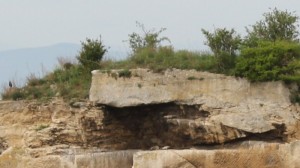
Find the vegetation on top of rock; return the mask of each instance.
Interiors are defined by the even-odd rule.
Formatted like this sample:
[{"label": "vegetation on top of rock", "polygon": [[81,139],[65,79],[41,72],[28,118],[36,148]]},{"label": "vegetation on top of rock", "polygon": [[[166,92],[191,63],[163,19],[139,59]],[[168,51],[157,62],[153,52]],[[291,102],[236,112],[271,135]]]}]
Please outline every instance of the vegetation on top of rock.
[{"label": "vegetation on top of rock", "polygon": [[237,61],[235,69],[235,73],[237,76],[246,77],[251,81],[265,81],[280,80],[289,81],[300,82],[300,74],[299,72],[300,68],[300,64],[299,60],[300,56],[300,46],[298,43],[285,41],[277,41],[273,42],[267,41],[260,41],[257,47],[249,47],[241,49],[241,55]]},{"label": "vegetation on top of rock", "polygon": [[81,42],[82,48],[77,59],[78,60],[80,65],[82,65],[83,69],[89,72],[90,74],[90,71],[101,68],[100,67],[100,62],[107,51],[107,50],[103,44],[102,43],[101,38],[99,39],[91,39],[87,38],[85,42]]},{"label": "vegetation on top of rock", "polygon": [[282,11],[281,11],[276,8],[269,12],[263,14],[264,18],[248,28],[246,28],[248,34],[245,38],[244,43],[248,46],[252,47],[258,45],[259,40],[274,41],[282,40],[291,41],[298,41],[298,37],[299,33],[297,29],[298,27],[298,23],[299,18],[294,12]]},{"label": "vegetation on top of rock", "polygon": [[235,63],[235,58],[237,54],[237,50],[239,49],[241,42],[242,41],[240,35],[237,35],[234,29],[228,30],[226,28],[220,29],[221,28],[217,29],[212,33],[206,30],[202,29],[202,32],[205,36],[207,40],[204,44],[208,45],[214,54],[214,56],[216,59],[217,66],[218,72],[224,72],[234,67]]},{"label": "vegetation on top of rock", "polygon": [[101,39],[91,39],[87,38],[85,42],[82,42],[82,48],[77,57],[78,64],[73,61],[62,58],[59,59],[59,66],[52,72],[46,75],[42,78],[36,76],[32,74],[27,78],[27,84],[22,88],[6,88],[2,96],[3,99],[11,99],[15,100],[28,99],[42,99],[46,100],[50,99],[55,96],[59,96],[67,99],[76,98],[83,99],[88,97],[88,91],[90,86],[91,80],[91,70],[100,68],[100,62],[107,50],[102,43]]},{"label": "vegetation on top of rock", "polygon": [[136,26],[140,28],[142,30],[143,34],[139,34],[135,32],[132,33],[127,36],[129,36],[129,40],[128,40],[130,48],[131,48],[134,53],[141,49],[147,48],[151,48],[154,49],[160,46],[161,42],[166,41],[170,42],[169,38],[165,37],[160,37],[160,34],[166,30],[166,28],[162,28],[158,31],[154,30],[156,29],[148,30],[147,30],[143,24],[139,22],[136,22]]},{"label": "vegetation on top of rock", "polygon": [[119,77],[128,78],[130,78],[132,75],[131,71],[127,69],[125,69],[123,70],[118,72]]},{"label": "vegetation on top of rock", "polygon": [[[2,99],[11,99],[15,100],[24,99],[48,99],[54,96],[60,96],[68,99],[73,98],[83,99],[88,97],[91,80],[91,70],[98,69],[107,70],[108,73],[111,69],[124,69],[124,71],[109,75],[117,79],[119,77],[131,77],[129,69],[140,68],[147,68],[153,70],[153,72],[160,72],[170,68],[185,69],[195,69],[199,71],[205,71],[221,73],[247,78],[251,81],[264,81],[283,80],[287,82],[295,82],[300,83],[300,76],[299,72],[300,64],[299,60],[300,52],[300,45],[298,41],[298,21],[299,17],[293,13],[286,11],[281,11],[275,8],[271,11],[264,14],[264,18],[247,29],[247,34],[243,39],[234,29],[218,28],[212,32],[202,29],[202,32],[206,38],[205,44],[209,46],[212,52],[199,52],[184,50],[175,50],[171,44],[169,38],[161,35],[166,29],[162,28],[158,30],[153,29],[147,30],[143,24],[137,22],[137,26],[141,29],[141,34],[135,32],[129,35],[129,45],[132,50],[132,52],[127,59],[118,61],[106,60],[102,60],[104,55],[107,51],[101,39],[91,39],[87,38],[85,42],[82,42],[82,48],[77,57],[77,62],[64,60],[59,62],[60,64],[54,71],[46,75],[42,78],[31,75],[27,80],[27,85],[21,88],[6,88],[2,94]],[[165,41],[170,43],[167,45],[163,45]]]}]

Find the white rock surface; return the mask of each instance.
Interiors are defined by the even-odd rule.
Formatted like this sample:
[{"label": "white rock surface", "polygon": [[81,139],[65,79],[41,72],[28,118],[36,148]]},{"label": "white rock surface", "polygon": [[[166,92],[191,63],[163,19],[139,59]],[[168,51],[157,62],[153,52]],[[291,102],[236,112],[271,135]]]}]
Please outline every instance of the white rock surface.
[{"label": "white rock surface", "polygon": [[[202,104],[208,107],[215,108],[227,108],[244,105],[244,111],[250,111],[252,106],[268,104],[277,106],[279,104],[284,107],[290,104],[289,97],[289,91],[282,82],[272,82],[255,84],[247,82],[247,80],[238,78],[205,72],[198,72],[194,70],[168,70],[163,73],[154,73],[149,70],[143,69],[131,70],[132,74],[132,78],[115,78],[113,73],[118,74],[119,70],[114,70],[110,72],[100,71],[97,70],[92,72],[93,76],[90,92],[90,100],[98,104],[103,104],[118,107],[135,106],[149,104],[156,104],[174,102],[181,104]],[[191,78],[195,78],[192,80],[188,80]]]},{"label": "white rock surface", "polygon": [[[167,121],[179,126],[183,125],[195,131],[186,131],[189,132],[194,132],[200,127],[208,132],[209,139],[218,139],[210,142],[215,143],[220,143],[237,138],[245,137],[247,133],[263,133],[278,129],[284,129],[279,131],[290,133],[295,132],[296,126],[299,120],[298,107],[291,104],[290,99],[290,91],[283,82],[250,83],[245,79],[205,72],[198,72],[194,70],[168,70],[163,73],[154,73],[149,70],[143,69],[133,69],[131,78],[115,78],[116,74],[121,70],[115,70],[108,73],[104,71],[93,71],[92,85],[90,91],[90,100],[97,104],[101,104],[120,108],[134,106],[156,104],[162,104],[172,102],[181,105],[200,105],[199,112],[204,111],[208,112],[209,116],[204,119],[187,119],[183,118],[167,119]],[[227,128],[233,128],[233,132],[229,130],[224,132],[223,126]],[[190,136],[195,137],[200,135],[199,133]],[[229,136],[222,136],[227,133]]]}]

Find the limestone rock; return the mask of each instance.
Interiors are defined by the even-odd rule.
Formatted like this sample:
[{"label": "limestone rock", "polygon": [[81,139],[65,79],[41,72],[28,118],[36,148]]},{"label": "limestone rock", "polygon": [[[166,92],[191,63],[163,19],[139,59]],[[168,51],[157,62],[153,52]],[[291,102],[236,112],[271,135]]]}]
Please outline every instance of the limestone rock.
[{"label": "limestone rock", "polygon": [[150,168],[155,167],[159,168],[166,167],[179,167],[190,168],[201,167],[205,168],[207,167],[211,168],[230,167],[245,167],[254,168],[263,167],[282,168],[284,167],[295,168],[299,166],[300,148],[300,143],[299,141],[289,144],[263,143],[257,144],[247,148],[241,147],[237,149],[227,149],[205,150],[194,149],[180,150],[167,150],[145,151],[141,151],[134,154],[133,161],[133,168]]},{"label": "limestone rock", "polygon": [[[154,73],[146,69],[133,69],[131,78],[118,78],[116,79],[106,72],[97,70],[93,71],[92,82],[90,92],[90,100],[98,104],[103,104],[116,107],[124,107],[151,104],[158,104],[172,102],[176,102],[180,104],[203,104],[209,107],[216,108],[223,108],[232,107],[247,103],[254,104],[278,104],[285,105],[290,104],[289,99],[289,90],[280,82],[273,82],[254,84],[249,83],[247,80],[239,78],[205,72],[198,72],[194,70],[180,70],[174,69],[165,71],[163,74],[159,73]],[[189,80],[190,76],[200,80]],[[117,69],[109,73],[118,73]]]},{"label": "limestone rock", "polygon": [[[192,144],[199,144],[222,143],[256,134],[270,133],[274,136],[285,140],[292,136],[296,132],[299,115],[295,106],[290,103],[290,91],[284,83],[280,82],[251,83],[244,79],[205,72],[198,72],[194,70],[178,70],[176,69],[168,70],[163,73],[154,73],[146,69],[133,69],[131,78],[117,78],[104,71],[93,71],[92,85],[90,91],[90,100],[99,105],[104,105],[117,110],[128,109],[127,111],[138,111],[142,113],[149,111],[160,113],[162,118],[158,118],[161,123],[155,123],[161,125],[168,125],[165,131],[170,132],[170,137],[176,137],[180,139],[187,139]],[[166,142],[162,144],[152,144],[155,145],[175,145]],[[163,139],[167,139],[163,133],[158,133]],[[167,109],[164,109],[160,106],[171,106]],[[117,69],[109,73],[118,73]],[[153,107],[158,105],[160,108]]]},{"label": "limestone rock", "polygon": [[[84,100],[75,100],[71,103],[67,103],[57,97],[46,103],[31,101],[0,101],[0,168],[31,168],[49,167],[66,168],[89,167],[93,168],[102,167],[156,167],[278,167],[296,167],[300,165],[299,158],[299,142],[294,140],[300,139],[300,107],[289,102],[290,91],[282,82],[276,82],[253,84],[242,79],[204,72],[171,70],[158,74],[147,70],[132,70],[132,78],[119,78],[106,72],[94,71],[91,92],[91,102]],[[149,151],[141,151],[148,150],[155,145],[157,150]],[[116,69],[109,73],[119,73]]]}]

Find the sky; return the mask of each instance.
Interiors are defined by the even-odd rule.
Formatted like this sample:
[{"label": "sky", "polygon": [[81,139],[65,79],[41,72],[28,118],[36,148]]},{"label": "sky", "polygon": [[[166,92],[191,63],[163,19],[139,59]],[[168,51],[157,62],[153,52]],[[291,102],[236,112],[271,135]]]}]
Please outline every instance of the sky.
[{"label": "sky", "polygon": [[300,0],[291,0],[287,1],[281,0],[228,0],[224,1],[218,0],[119,0],[41,0],[0,0],[0,50],[33,47],[51,45],[62,42],[79,43],[87,37],[92,38],[96,38],[101,35],[104,44],[115,50],[127,48],[127,43],[123,41],[128,40],[128,34],[139,31],[135,24],[136,21],[143,23],[146,28],[167,28],[163,35],[168,36],[175,48],[182,49],[187,49],[200,50],[204,48],[203,40],[205,40],[201,32],[201,28],[212,30],[219,27],[235,28],[241,34],[245,33],[245,27],[252,24],[261,19],[264,12],[268,12],[272,8],[276,7],[283,10],[295,11],[299,15],[300,5]]},{"label": "sky", "polygon": [[[167,30],[161,34],[168,37],[175,49],[204,50],[209,50],[204,44],[205,39],[201,32],[202,28],[212,31],[216,28],[233,28],[243,36],[245,33],[245,27],[253,24],[261,19],[263,13],[268,12],[275,7],[281,10],[295,11],[296,14],[300,16],[300,0],[228,0],[224,1],[220,0],[59,0],[0,0],[0,51],[24,48],[30,48],[53,45],[59,43],[72,43],[79,44],[87,38],[98,38],[101,34],[101,38],[106,47],[110,47],[109,51],[115,54],[114,57],[118,57],[117,51],[128,53],[131,52],[126,42],[129,33],[141,31],[136,25],[136,21],[144,24],[147,29],[157,28],[155,29],[166,28]],[[21,57],[14,60],[20,62],[25,61],[26,57]],[[11,67],[12,72],[19,67]],[[0,66],[0,84],[2,74]],[[47,65],[47,61],[42,63]]]}]

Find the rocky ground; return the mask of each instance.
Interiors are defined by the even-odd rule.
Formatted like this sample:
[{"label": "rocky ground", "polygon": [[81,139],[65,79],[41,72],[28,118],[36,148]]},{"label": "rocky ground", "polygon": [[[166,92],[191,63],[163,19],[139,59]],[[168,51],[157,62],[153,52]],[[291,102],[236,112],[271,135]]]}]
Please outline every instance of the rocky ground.
[{"label": "rocky ground", "polygon": [[118,70],[108,72],[104,71],[93,71],[93,78],[90,93],[90,100],[74,101],[68,104],[58,97],[45,104],[37,101],[0,101],[0,167],[7,168],[20,167],[46,167],[50,168],[69,167],[149,167],[234,167],[300,167],[299,121],[300,117],[299,106],[290,103],[291,89],[296,89],[279,82],[259,83],[253,84],[243,79],[203,72],[176,70],[171,70],[161,73],[156,73],[143,69],[131,70],[131,77],[118,77]]}]

